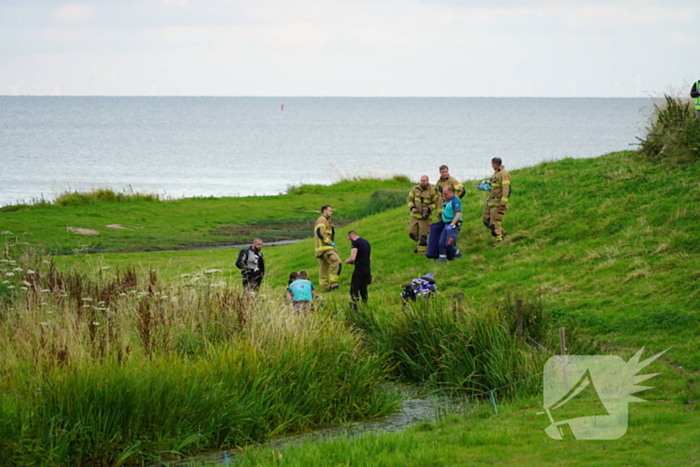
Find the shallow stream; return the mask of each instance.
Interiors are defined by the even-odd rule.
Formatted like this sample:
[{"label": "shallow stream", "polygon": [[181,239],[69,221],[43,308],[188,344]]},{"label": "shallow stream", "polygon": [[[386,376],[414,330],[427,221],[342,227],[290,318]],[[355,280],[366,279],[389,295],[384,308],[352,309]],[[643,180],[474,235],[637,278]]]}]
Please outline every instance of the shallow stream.
[{"label": "shallow stream", "polygon": [[[371,433],[383,433],[398,432],[424,421],[433,422],[450,413],[464,412],[467,406],[465,400],[451,398],[444,396],[426,395],[418,388],[414,386],[393,386],[396,390],[402,393],[404,397],[400,409],[389,415],[347,425],[331,427],[307,433],[276,438],[261,444],[262,448],[272,447],[278,449],[291,445],[299,444],[312,440],[326,440],[338,437],[345,437],[360,436]],[[175,467],[213,465],[234,465],[236,451],[218,451],[192,457],[184,460],[171,462],[165,465]]]}]

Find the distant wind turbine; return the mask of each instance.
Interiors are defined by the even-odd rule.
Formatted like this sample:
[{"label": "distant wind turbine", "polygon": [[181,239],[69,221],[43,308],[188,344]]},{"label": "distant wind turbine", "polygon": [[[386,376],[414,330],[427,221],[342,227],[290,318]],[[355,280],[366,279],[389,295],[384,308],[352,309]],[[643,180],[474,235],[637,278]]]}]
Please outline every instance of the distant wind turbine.
[{"label": "distant wind turbine", "polygon": [[619,89],[621,82],[613,82],[613,84],[615,87],[615,93],[616,97],[618,97],[620,96]]},{"label": "distant wind turbine", "polygon": [[576,80],[568,84],[571,86],[572,90],[572,97],[577,97],[577,82]]},{"label": "distant wind turbine", "polygon": [[636,97],[639,97],[640,93],[641,85],[641,74],[635,79],[632,80],[636,83]]}]

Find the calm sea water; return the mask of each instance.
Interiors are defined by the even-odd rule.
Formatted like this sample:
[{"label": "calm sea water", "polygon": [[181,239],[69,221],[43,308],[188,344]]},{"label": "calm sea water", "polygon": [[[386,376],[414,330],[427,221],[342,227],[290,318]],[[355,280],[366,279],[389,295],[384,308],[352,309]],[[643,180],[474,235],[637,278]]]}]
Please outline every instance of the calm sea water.
[{"label": "calm sea water", "polygon": [[172,198],[195,196],[237,196],[277,194],[298,183],[331,183],[345,177],[407,175],[416,180],[425,173],[435,182],[440,164],[450,165],[450,172],[460,180],[488,177],[491,157],[500,156],[509,170],[567,157],[586,158],[635,147],[651,109],[652,99],[534,98],[407,98],[81,97],[0,97],[0,206],[41,198],[49,200],[66,191],[105,188],[153,193]]}]

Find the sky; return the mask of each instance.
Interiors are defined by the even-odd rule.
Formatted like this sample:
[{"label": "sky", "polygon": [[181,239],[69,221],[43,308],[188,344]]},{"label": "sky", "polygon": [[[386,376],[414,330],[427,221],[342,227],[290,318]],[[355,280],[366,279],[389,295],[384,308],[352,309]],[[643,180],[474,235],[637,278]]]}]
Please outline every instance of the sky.
[{"label": "sky", "polygon": [[700,46],[700,0],[228,0],[96,0],[92,1],[0,0],[0,95],[273,96],[578,97],[645,97],[673,93],[686,95],[694,80],[700,79],[700,63],[697,51]]}]

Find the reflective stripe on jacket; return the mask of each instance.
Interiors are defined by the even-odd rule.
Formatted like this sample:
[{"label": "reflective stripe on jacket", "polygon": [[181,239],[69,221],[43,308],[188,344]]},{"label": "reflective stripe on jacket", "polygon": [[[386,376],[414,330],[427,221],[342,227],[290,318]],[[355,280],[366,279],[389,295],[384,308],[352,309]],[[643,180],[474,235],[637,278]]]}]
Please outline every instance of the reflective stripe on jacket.
[{"label": "reflective stripe on jacket", "polygon": [[409,211],[414,207],[418,210],[416,213],[411,212],[411,216],[422,220],[422,211],[424,207],[430,208],[430,212],[435,211],[437,207],[438,195],[436,189],[430,185],[425,189],[422,188],[420,184],[412,188],[408,195],[407,200]]},{"label": "reflective stripe on jacket", "polygon": [[488,205],[490,206],[507,205],[511,192],[511,187],[510,176],[506,169],[503,167],[495,171],[490,181],[491,188],[488,200]]},{"label": "reflective stripe on jacket", "polygon": [[324,216],[322,216],[317,219],[314,229],[315,248],[316,256],[320,256],[323,251],[334,249],[335,248],[331,245],[334,241],[335,232],[333,222]]}]

